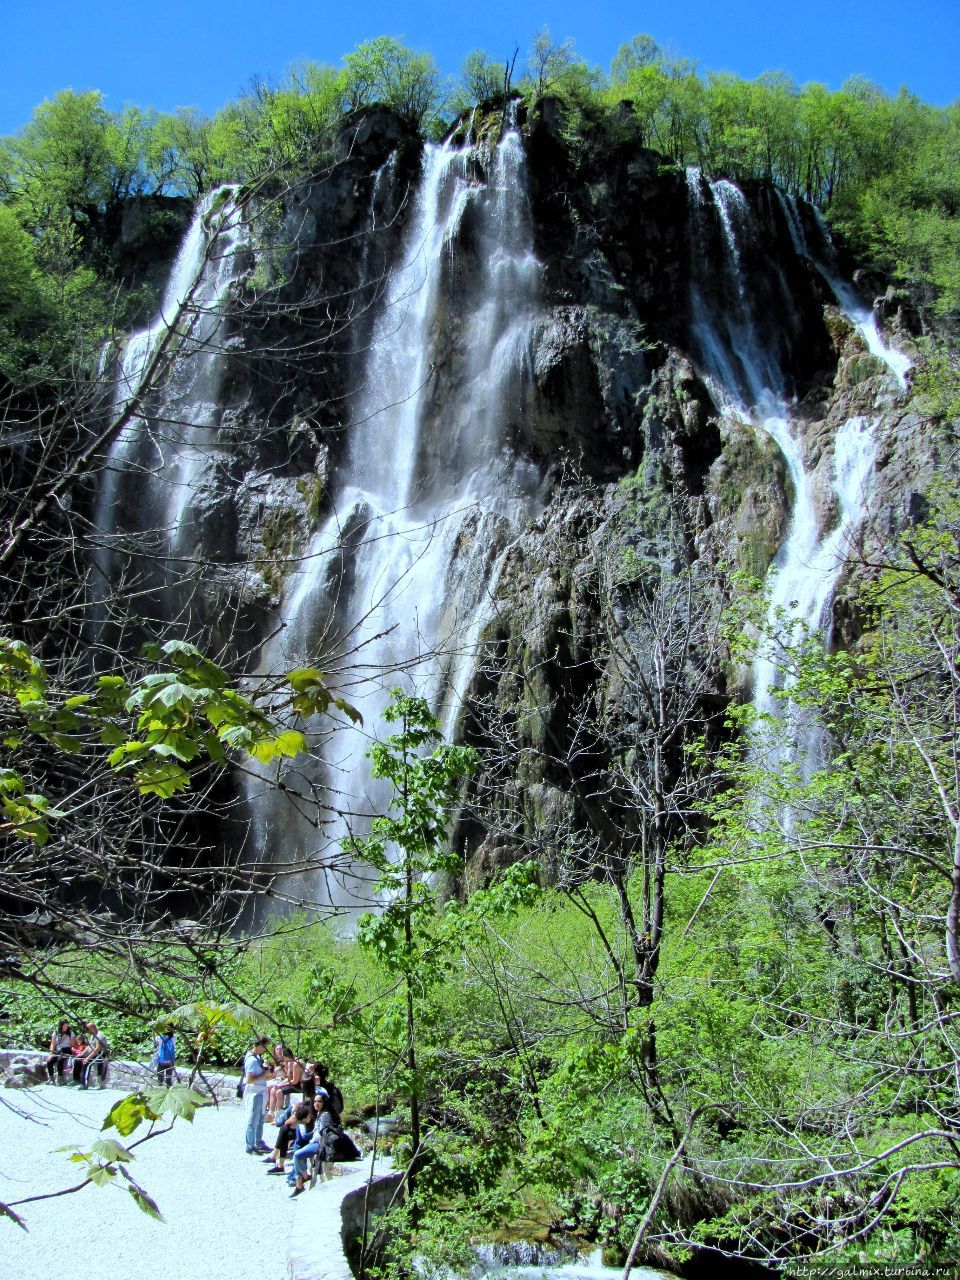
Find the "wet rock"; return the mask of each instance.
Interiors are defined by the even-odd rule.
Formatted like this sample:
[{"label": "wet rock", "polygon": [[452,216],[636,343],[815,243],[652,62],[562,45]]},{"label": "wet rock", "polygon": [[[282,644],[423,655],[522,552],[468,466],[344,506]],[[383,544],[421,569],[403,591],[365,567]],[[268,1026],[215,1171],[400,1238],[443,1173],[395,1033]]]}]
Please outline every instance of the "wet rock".
[{"label": "wet rock", "polygon": [[713,541],[733,557],[741,570],[757,578],[764,576],[786,534],[792,497],[792,487],[783,455],[769,436],[747,423],[727,423],[722,453],[710,472],[707,488],[707,499],[714,524],[711,535]]}]

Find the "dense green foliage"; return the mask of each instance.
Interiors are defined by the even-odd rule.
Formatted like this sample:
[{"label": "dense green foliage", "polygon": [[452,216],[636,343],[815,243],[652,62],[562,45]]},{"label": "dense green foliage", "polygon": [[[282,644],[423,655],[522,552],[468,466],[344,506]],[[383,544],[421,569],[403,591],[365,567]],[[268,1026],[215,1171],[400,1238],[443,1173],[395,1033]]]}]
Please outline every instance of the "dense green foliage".
[{"label": "dense green foliage", "polygon": [[429,136],[447,128],[454,114],[507,90],[533,97],[555,95],[566,105],[571,132],[590,139],[629,131],[676,164],[699,164],[712,176],[772,181],[820,205],[858,252],[882,269],[923,286],[929,302],[951,311],[960,301],[960,108],[937,109],[904,90],[894,97],[856,77],[836,91],[818,83],[799,86],[779,72],[748,81],[728,74],[703,74],[690,61],[670,56],[646,36],[637,36],[617,53],[609,75],[582,62],[570,41],[554,42],[545,29],[534,40],[525,65],[497,61],[480,49],[467,55],[457,84],[444,84],[433,59],[384,36],[366,42],[345,57],[342,69],[307,61],[273,85],[255,81],[248,92],[210,118],[188,108],[165,114],[133,106],[110,112],[98,93],[65,90],[39,106],[25,129],[0,144],[0,373],[15,374],[38,364],[49,373],[84,350],[87,363],[112,324],[122,329],[138,301],[118,294],[109,256],[110,230],[123,203],[136,196],[196,196],[224,182],[248,181],[269,172],[315,171],[326,163],[345,112],[382,102]]}]

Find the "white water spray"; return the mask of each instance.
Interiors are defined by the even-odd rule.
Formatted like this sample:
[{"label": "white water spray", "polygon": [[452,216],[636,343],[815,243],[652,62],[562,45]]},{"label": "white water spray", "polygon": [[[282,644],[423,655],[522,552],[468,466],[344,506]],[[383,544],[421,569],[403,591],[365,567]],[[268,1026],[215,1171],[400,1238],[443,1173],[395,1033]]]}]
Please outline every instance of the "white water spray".
[{"label": "white water spray", "polygon": [[[130,335],[118,359],[112,416],[119,419],[138,395],[145,397],[111,444],[93,508],[100,543],[94,561],[97,572],[94,589],[102,600],[111,586],[116,569],[115,547],[128,542],[130,534],[147,535],[150,552],[164,558],[185,556],[192,552],[188,509],[195,482],[208,457],[211,431],[219,417],[217,402],[222,370],[223,305],[244,264],[241,253],[249,235],[231,187],[222,187],[199,201],[170,275],[158,313],[146,328]],[[143,384],[159,345],[172,329],[176,356],[151,387]],[[168,577],[177,577],[176,564]]]},{"label": "white water spray", "polygon": [[809,258],[833,292],[842,311],[860,335],[870,353],[887,367],[896,380],[901,391],[907,390],[906,375],[913,366],[909,358],[886,343],[881,334],[873,311],[863,303],[852,286],[840,276],[834,264],[835,252],[830,232],[817,208],[809,206],[817,225],[824,248],[820,254],[812,251],[794,198],[777,189],[776,194],[784,214],[795,250],[800,255]]},{"label": "white water spray", "polygon": [[[252,777],[247,791],[259,858],[286,871],[322,862],[364,828],[386,800],[371,780],[365,753],[393,687],[399,683],[426,697],[452,729],[473,670],[475,649],[505,542],[534,509],[539,476],[512,449],[523,389],[530,372],[530,340],[538,308],[540,267],[532,254],[522,144],[511,126],[496,147],[427,147],[400,268],[393,273],[376,327],[333,503],[334,510],[311,541],[302,562],[287,583],[282,611],[285,625],[262,654],[262,669],[275,673],[306,663],[321,665],[363,717],[363,727],[346,726],[333,736],[321,777],[332,811],[324,830],[313,821],[320,778],[292,771],[285,785],[301,798],[293,804]],[[323,896],[347,908],[363,903],[365,891],[347,873],[318,886],[318,875],[301,875],[284,886],[290,898]],[[479,263],[483,272],[473,291],[464,292],[460,277]],[[463,261],[461,244],[469,226],[471,261]]]},{"label": "white water spray", "polygon": [[[798,629],[815,630],[826,624],[833,592],[853,537],[865,515],[876,452],[875,421],[857,415],[842,425],[833,442],[833,487],[838,513],[832,527],[823,532],[816,508],[799,423],[786,394],[784,373],[779,364],[774,328],[767,317],[759,325],[752,315],[742,271],[742,245],[753,232],[749,204],[730,182],[704,183],[698,169],[687,173],[694,248],[692,299],[693,331],[712,393],[721,412],[732,420],[747,420],[763,430],[777,445],[786,463],[793,494],[788,532],[775,560],[765,631],[777,638],[757,652],[753,674],[753,701],[758,710],[774,717],[787,717],[795,758],[803,764],[814,763],[819,739],[819,729],[776,696],[787,678],[780,664],[777,641],[786,642]],[[705,269],[696,225],[706,212],[705,188],[713,204],[726,248],[724,264],[726,294],[737,297],[739,305],[716,312],[707,307],[697,273]],[[868,339],[864,309],[851,310],[852,289],[822,269],[844,310]],[[796,209],[782,201],[795,251],[811,258]],[[901,356],[883,345],[871,316],[879,355],[902,383]],[[792,305],[783,285],[783,306]]]}]

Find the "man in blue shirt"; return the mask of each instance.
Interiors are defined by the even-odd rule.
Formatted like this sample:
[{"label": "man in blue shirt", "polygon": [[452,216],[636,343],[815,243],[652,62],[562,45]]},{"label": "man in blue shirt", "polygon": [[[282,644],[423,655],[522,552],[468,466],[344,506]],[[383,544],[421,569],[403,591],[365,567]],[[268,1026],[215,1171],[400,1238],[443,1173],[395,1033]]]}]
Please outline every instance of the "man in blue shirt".
[{"label": "man in blue shirt", "polygon": [[248,1154],[267,1152],[271,1149],[263,1140],[264,1108],[267,1085],[274,1073],[274,1069],[264,1065],[263,1056],[269,1045],[267,1038],[259,1037],[254,1042],[251,1050],[246,1053],[243,1067],[244,1093],[243,1097],[246,1122],[246,1150]]}]

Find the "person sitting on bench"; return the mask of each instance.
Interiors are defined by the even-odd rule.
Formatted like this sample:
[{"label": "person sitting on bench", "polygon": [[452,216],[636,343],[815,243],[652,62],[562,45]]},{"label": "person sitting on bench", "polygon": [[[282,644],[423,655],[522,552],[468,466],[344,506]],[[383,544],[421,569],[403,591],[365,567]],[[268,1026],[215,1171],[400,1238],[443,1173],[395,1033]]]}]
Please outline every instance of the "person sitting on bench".
[{"label": "person sitting on bench", "polygon": [[95,1070],[99,1088],[104,1088],[107,1080],[109,1051],[109,1044],[106,1037],[100,1032],[94,1022],[85,1022],[84,1026],[87,1037],[87,1046],[80,1059],[82,1066],[80,1082],[83,1089],[87,1089]]},{"label": "person sitting on bench", "polygon": [[51,1084],[55,1082],[62,1085],[64,1081],[65,1068],[72,1052],[73,1038],[69,1020],[64,1018],[60,1020],[56,1031],[52,1034],[49,1047],[50,1053],[46,1063],[46,1072],[48,1079]]},{"label": "person sitting on bench", "polygon": [[333,1113],[329,1106],[329,1096],[325,1088],[317,1088],[313,1104],[316,1117],[312,1140],[295,1150],[293,1158],[294,1171],[296,1176],[295,1188],[291,1196],[298,1196],[305,1188],[308,1180],[312,1181],[307,1172],[310,1160],[315,1159],[314,1178],[327,1155],[326,1132],[336,1126]]}]

